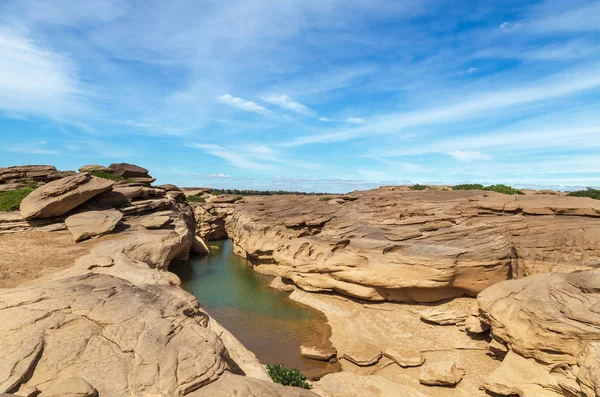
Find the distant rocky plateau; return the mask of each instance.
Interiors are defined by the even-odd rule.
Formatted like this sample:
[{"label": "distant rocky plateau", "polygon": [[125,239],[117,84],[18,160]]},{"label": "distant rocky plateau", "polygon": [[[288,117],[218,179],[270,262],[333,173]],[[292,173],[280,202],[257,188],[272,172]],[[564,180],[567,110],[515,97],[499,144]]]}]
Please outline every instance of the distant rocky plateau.
[{"label": "distant rocky plateau", "polygon": [[[88,165],[75,172],[57,170],[51,166],[24,166],[0,168],[0,192],[24,188],[34,182],[39,186],[22,201],[19,210],[0,213],[0,395],[32,396],[263,396],[384,397],[403,396],[600,396],[600,201],[539,191],[516,196],[484,191],[453,191],[448,188],[412,191],[402,187],[386,187],[344,195],[214,196],[205,188],[182,188],[172,185],[154,186],[148,169],[119,162],[110,166]],[[205,311],[193,296],[181,289],[178,277],[167,270],[173,260],[186,260],[191,251],[209,255],[208,240],[232,238],[236,254],[246,259],[255,271],[275,277],[271,287],[291,292],[289,298],[324,312],[330,327],[333,348],[325,353],[306,346],[303,353],[339,359],[342,370],[313,381],[311,391],[274,384],[257,358]],[[185,196],[202,197],[189,203]]]}]

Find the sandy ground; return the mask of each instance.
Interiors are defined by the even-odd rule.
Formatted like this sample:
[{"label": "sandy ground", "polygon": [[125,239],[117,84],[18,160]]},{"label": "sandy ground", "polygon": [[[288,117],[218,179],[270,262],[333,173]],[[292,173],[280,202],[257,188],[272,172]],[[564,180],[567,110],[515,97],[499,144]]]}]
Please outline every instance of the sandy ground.
[{"label": "sandy ground", "polygon": [[50,232],[33,231],[24,232],[0,234],[0,288],[8,288],[23,285],[32,284],[72,265],[75,259],[86,254],[99,242],[112,237],[108,236],[78,243],[74,242],[71,235],[68,231],[56,231]]},{"label": "sandy ground", "polygon": [[376,374],[401,384],[413,387],[424,394],[434,397],[441,396],[490,396],[480,388],[487,375],[500,365],[500,361],[494,359],[486,354],[488,342],[484,340],[475,340],[454,325],[444,326],[426,323],[420,320],[419,312],[436,306],[441,309],[459,309],[468,312],[475,300],[471,298],[460,298],[437,305],[418,305],[395,303],[365,303],[334,295],[310,293],[297,290],[292,293],[291,298],[299,302],[312,306],[325,314],[332,329],[332,342],[340,356],[352,346],[357,340],[368,341],[383,350],[388,347],[412,349],[421,351],[427,361],[440,361],[455,360],[460,368],[464,369],[466,373],[461,382],[455,387],[435,387],[420,385],[419,380],[420,368],[402,368],[389,359],[384,357],[375,365],[367,367],[359,367],[344,359],[340,359],[343,370],[364,375]]}]

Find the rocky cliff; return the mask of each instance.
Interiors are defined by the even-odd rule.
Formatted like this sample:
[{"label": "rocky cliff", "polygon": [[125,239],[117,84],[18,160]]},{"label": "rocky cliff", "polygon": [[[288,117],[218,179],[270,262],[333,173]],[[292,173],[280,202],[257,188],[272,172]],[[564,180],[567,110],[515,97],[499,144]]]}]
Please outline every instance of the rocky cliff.
[{"label": "rocky cliff", "polygon": [[512,196],[480,191],[441,191],[407,192],[387,187],[343,196],[320,198],[312,196],[253,197],[236,206],[230,220],[229,233],[235,241],[238,253],[251,261],[257,270],[278,275],[306,291],[334,291],[341,294],[373,301],[406,301],[429,302],[462,295],[475,296],[489,286],[508,279],[549,272],[568,272],[593,268],[600,264],[600,201],[584,198],[536,195],[528,196]]}]

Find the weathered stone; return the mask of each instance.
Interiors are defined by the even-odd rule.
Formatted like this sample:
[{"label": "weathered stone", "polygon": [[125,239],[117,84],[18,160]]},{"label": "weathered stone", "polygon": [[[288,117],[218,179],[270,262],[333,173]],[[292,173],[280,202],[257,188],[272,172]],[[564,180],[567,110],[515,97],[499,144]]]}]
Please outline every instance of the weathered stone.
[{"label": "weathered stone", "polygon": [[421,365],[424,363],[425,359],[423,355],[420,351],[409,349],[405,349],[393,347],[388,347],[383,354],[383,355],[389,358],[395,362],[402,367],[416,367]]},{"label": "weathered stone", "polygon": [[167,215],[158,215],[154,214],[146,217],[141,221],[141,225],[148,229],[158,229],[172,222],[172,219]]},{"label": "weathered stone", "polygon": [[44,397],[97,397],[98,393],[96,389],[83,379],[76,377],[72,377],[62,381],[57,384],[46,389],[44,393]]},{"label": "weathered stone", "polygon": [[182,192],[182,190],[180,188],[175,185],[171,184],[164,184],[157,186],[157,187],[167,191],[175,191]]},{"label": "weathered stone", "polygon": [[125,178],[144,177],[142,178],[149,177],[148,172],[150,172],[146,169],[136,165],[125,163],[114,163],[109,165],[108,169],[109,168],[113,170],[115,174],[122,176]]},{"label": "weathered stone", "polygon": [[590,343],[582,354],[578,361],[579,369],[577,376],[577,380],[581,388],[583,394],[588,397],[600,396],[600,341],[596,341]]},{"label": "weathered stone", "polygon": [[403,385],[378,375],[370,375],[368,376],[345,372],[326,375],[315,384],[315,392],[328,397],[428,397],[427,395],[409,386]]},{"label": "weathered stone", "polygon": [[110,189],[114,185],[112,181],[94,177],[86,173],[79,173],[49,183],[37,189],[27,196],[22,202],[20,206],[21,215],[26,219],[43,218],[48,218],[60,216],[82,204],[97,195]]},{"label": "weathered stone", "polygon": [[232,396],[249,397],[318,397],[318,395],[310,391],[295,387],[284,386],[261,380],[229,374],[225,374],[218,380],[210,384],[191,394],[192,397],[234,397]]},{"label": "weathered stone", "polygon": [[425,310],[420,313],[421,320],[423,320],[441,325],[452,325],[464,323],[468,316],[468,314],[464,312],[455,310],[447,310],[431,309],[429,310]]},{"label": "weathered stone", "polygon": [[113,174],[114,170],[110,168],[100,165],[86,165],[79,168],[79,171],[82,172],[97,171],[101,171],[109,174]]},{"label": "weathered stone", "polygon": [[452,361],[435,362],[429,361],[421,367],[419,379],[420,383],[429,386],[453,386],[460,382],[464,375],[464,371],[456,366],[456,363]]},{"label": "weathered stone", "polygon": [[283,279],[280,277],[275,277],[271,282],[269,285],[272,288],[281,291],[290,292],[295,290],[297,288],[292,284],[284,283]]},{"label": "weathered stone", "polygon": [[194,252],[201,254],[208,254],[211,252],[210,251],[208,247],[202,238],[198,236],[194,236],[192,248]]},{"label": "weathered stone", "polygon": [[0,168],[0,185],[5,184],[18,184],[21,186],[25,185],[27,181],[33,181],[39,184],[44,184],[54,180],[60,179],[75,173],[72,171],[58,171],[54,166],[44,165],[27,165],[23,166],[16,166],[4,168]]},{"label": "weathered stone", "polygon": [[342,357],[350,361],[359,366],[367,366],[372,365],[378,362],[382,355],[381,350],[374,345],[368,342],[364,341],[356,341],[348,350],[344,352]]},{"label": "weathered stone", "polygon": [[130,206],[121,208],[120,210],[123,214],[128,215],[138,214],[150,211],[153,211],[161,209],[165,209],[171,206],[171,200],[164,198],[157,199],[152,199],[132,202]]},{"label": "weathered stone", "polygon": [[490,328],[489,324],[485,322],[481,321],[482,320],[478,317],[472,316],[468,316],[465,322],[465,327],[467,331],[467,332],[471,333],[476,334],[487,332]]},{"label": "weathered stone", "polygon": [[112,232],[122,218],[123,216],[120,211],[112,209],[108,209],[106,210],[89,210],[77,213],[70,216],[65,219],[65,224],[76,242],[78,242],[89,238],[101,236]]},{"label": "weathered stone", "polygon": [[336,358],[337,354],[336,350],[332,348],[327,348],[311,346],[306,346],[302,345],[300,348],[300,355],[307,358],[316,360],[321,361],[330,361]]}]

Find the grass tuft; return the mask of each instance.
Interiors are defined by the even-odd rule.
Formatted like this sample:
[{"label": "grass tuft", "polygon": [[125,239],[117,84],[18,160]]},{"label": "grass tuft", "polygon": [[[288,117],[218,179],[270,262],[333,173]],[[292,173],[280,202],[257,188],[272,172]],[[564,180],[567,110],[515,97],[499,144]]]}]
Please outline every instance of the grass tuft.
[{"label": "grass tuft", "polygon": [[319,201],[328,201],[332,200],[332,197],[323,197],[319,198]]},{"label": "grass tuft", "polygon": [[411,186],[410,187],[411,190],[419,191],[428,189],[429,186],[425,185],[416,184]]},{"label": "grass tuft", "polygon": [[312,387],[306,381],[307,377],[298,370],[286,368],[281,364],[274,365],[268,364],[266,365],[269,375],[274,382],[281,384],[285,386],[289,386],[298,387],[306,389],[310,389]]},{"label": "grass tuft", "polygon": [[21,189],[11,190],[1,193],[0,194],[0,211],[4,212],[13,210],[18,209],[23,199],[33,192],[37,186],[34,181],[27,181],[27,187]]},{"label": "grass tuft", "polygon": [[87,172],[93,176],[113,181],[118,182],[124,181],[127,179],[123,177],[123,176],[115,174],[108,173],[104,171],[98,170],[92,170]]},{"label": "grass tuft", "polygon": [[452,187],[452,190],[483,190],[486,188],[481,184],[461,184]]},{"label": "grass tuft", "polygon": [[504,194],[511,195],[522,195],[525,193],[520,190],[507,185],[502,184],[498,184],[492,185],[486,187],[481,184],[463,184],[457,185],[452,187],[452,190],[481,190],[492,191]]}]

